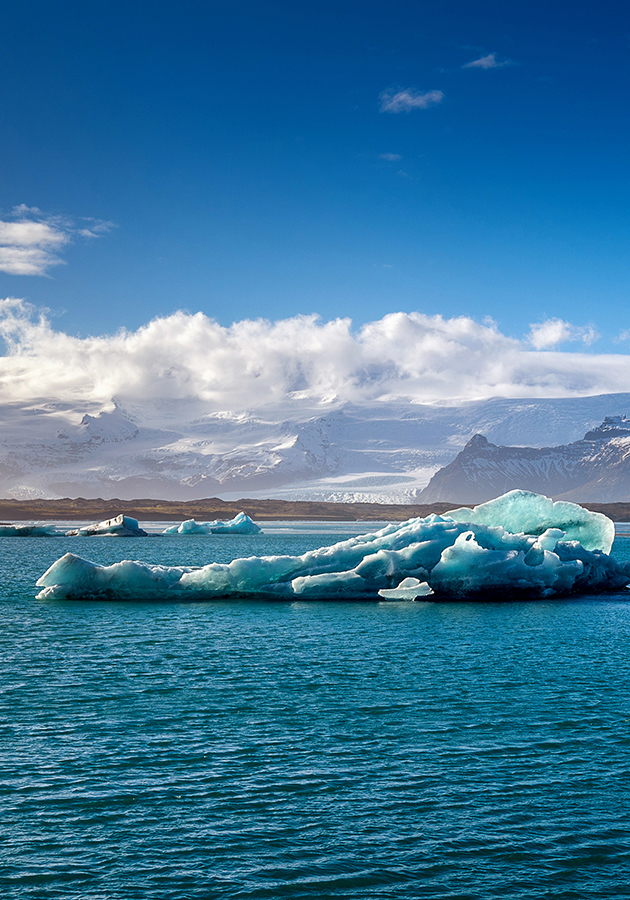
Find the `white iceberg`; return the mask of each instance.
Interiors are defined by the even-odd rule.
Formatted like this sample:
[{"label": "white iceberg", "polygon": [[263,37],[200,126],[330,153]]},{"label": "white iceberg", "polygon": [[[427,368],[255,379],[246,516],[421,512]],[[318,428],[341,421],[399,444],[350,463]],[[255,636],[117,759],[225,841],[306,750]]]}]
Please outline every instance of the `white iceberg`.
[{"label": "white iceberg", "polygon": [[433,595],[433,591],[427,582],[420,582],[417,578],[407,577],[399,584],[397,588],[387,589],[382,589],[378,591],[379,596],[385,599],[392,600],[415,600]]},{"label": "white iceberg", "polygon": [[121,514],[117,516],[93,525],[71,530],[66,532],[66,536],[98,536],[102,535],[123,537],[134,536],[147,536],[147,532],[140,528],[138,520],[132,517]]},{"label": "white iceberg", "polygon": [[[546,504],[543,524],[537,521],[534,512],[539,507],[537,495],[520,493],[519,498],[507,494],[513,532],[499,525],[455,521],[453,517],[432,515],[389,525],[385,528],[296,556],[241,557],[228,564],[211,563],[202,567],[169,567],[126,561],[103,567],[68,553],[56,562],[38,579],[39,598],[167,599],[182,600],[222,598],[325,599],[412,599],[434,595],[436,599],[479,597],[547,597],[555,595],[623,590],[630,581],[630,564],[620,564],[598,547],[587,549],[576,540],[566,540],[566,531],[555,526]],[[519,527],[517,512],[519,503],[533,533],[525,534]],[[575,515],[586,529],[591,513],[576,510]],[[558,520],[565,521],[567,504],[563,504]],[[601,530],[601,544],[607,542],[607,530]]]},{"label": "white iceberg", "polygon": [[26,537],[35,536],[39,537],[56,536],[62,535],[64,532],[59,530],[55,525],[51,524],[27,523],[2,523],[0,526],[0,537]]},{"label": "white iceberg", "polygon": [[199,523],[193,519],[187,520],[178,525],[171,526],[164,530],[163,534],[235,534],[248,535],[260,533],[261,529],[250,517],[241,511],[232,519],[228,521],[217,520]]}]

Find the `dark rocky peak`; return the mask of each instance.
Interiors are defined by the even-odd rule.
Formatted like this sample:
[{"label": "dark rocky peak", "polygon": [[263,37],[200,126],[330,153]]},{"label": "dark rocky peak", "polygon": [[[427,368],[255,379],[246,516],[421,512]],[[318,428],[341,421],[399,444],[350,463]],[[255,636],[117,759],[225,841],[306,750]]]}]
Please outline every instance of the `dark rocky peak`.
[{"label": "dark rocky peak", "polygon": [[593,441],[608,440],[614,437],[621,437],[630,436],[630,419],[623,414],[616,416],[606,416],[602,424],[596,428],[586,433],[584,441]]},{"label": "dark rocky peak", "polygon": [[465,446],[463,452],[471,451],[474,452],[478,452],[492,446],[485,436],[481,434],[475,434],[468,442]]}]

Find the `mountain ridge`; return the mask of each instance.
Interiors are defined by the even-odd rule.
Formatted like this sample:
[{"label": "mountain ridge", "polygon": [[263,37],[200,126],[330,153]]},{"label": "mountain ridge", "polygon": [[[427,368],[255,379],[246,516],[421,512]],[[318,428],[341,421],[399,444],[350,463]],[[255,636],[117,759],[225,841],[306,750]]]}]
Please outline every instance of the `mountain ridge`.
[{"label": "mountain ridge", "polygon": [[422,502],[450,502],[456,497],[466,504],[480,503],[513,489],[530,490],[560,499],[582,502],[610,502],[630,500],[630,419],[621,415],[606,417],[601,425],[588,431],[582,439],[565,445],[541,447],[495,445],[482,434],[475,434],[453,461],[433,475],[428,485],[418,496]]},{"label": "mountain ridge", "polygon": [[230,501],[244,497],[327,502],[422,503],[421,494],[436,471],[449,464],[475,433],[483,433],[496,444],[570,442],[597,427],[605,417],[630,411],[630,393],[578,398],[515,400],[500,398],[452,403],[420,404],[394,400],[365,403],[290,401],[248,410],[209,412],[199,400],[155,401],[126,407],[114,398],[109,404],[71,404],[43,398],[30,404],[0,404],[0,496],[16,499],[79,497],[110,500],[142,497],[178,501],[217,497]]}]

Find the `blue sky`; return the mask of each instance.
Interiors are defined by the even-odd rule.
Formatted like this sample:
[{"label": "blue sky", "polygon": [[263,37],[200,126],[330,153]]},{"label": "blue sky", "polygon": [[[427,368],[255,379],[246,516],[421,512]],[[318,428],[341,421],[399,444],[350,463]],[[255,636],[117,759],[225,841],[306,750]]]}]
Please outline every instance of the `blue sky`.
[{"label": "blue sky", "polygon": [[[620,5],[526,2],[325,2],[305,9],[293,2],[127,3],[41,2],[5,5],[0,35],[2,216],[6,243],[0,295],[19,297],[49,309],[57,327],[80,336],[136,327],[179,309],[203,312],[222,324],[259,315],[275,320],[301,314],[351,317],[357,326],[396,311],[493,318],[504,335],[520,337],[546,318],[561,318],[577,327],[571,334],[587,352],[626,352],[630,321],[630,197],[628,154],[630,143],[630,11]],[[31,230],[26,239],[35,275],[17,274],[14,254],[22,238],[9,226],[28,219],[51,230],[41,238]],[[22,203],[32,211],[10,212]]]}]

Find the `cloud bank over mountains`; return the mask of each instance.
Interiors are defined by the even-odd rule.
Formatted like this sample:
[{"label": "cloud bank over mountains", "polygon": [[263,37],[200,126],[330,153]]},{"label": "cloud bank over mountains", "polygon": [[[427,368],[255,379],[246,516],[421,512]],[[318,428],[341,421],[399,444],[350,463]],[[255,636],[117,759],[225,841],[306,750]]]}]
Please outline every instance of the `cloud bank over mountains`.
[{"label": "cloud bank over mountains", "polygon": [[154,319],[136,331],[121,330],[113,335],[76,337],[55,329],[45,314],[19,299],[0,300],[0,335],[5,343],[5,355],[0,358],[0,397],[3,402],[24,402],[45,397],[72,402],[107,402],[113,397],[137,403],[159,399],[199,399],[209,411],[248,409],[290,401],[372,402],[397,399],[424,402],[479,399],[489,397],[521,398],[582,396],[627,391],[630,386],[630,355],[585,353],[542,349],[566,340],[590,341],[591,331],[556,320],[533,327],[529,337],[519,340],[502,334],[492,320],[479,323],[468,317],[445,318],[417,313],[393,313],[354,330],[350,318],[323,321],[313,314],[276,321],[244,320],[225,328],[202,313],[178,312]]}]

